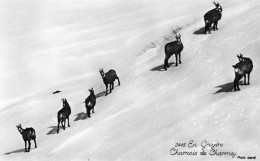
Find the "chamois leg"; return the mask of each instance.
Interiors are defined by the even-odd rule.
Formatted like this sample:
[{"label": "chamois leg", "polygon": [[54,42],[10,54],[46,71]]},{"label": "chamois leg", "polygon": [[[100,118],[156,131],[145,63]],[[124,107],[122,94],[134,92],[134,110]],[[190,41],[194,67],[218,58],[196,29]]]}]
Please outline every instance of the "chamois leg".
[{"label": "chamois leg", "polygon": [[181,53],[177,54],[179,55],[179,64],[183,63],[181,61]]},{"label": "chamois leg", "polygon": [[60,121],[61,127],[62,128],[64,129],[64,124],[63,126],[64,122],[63,120]]},{"label": "chamois leg", "polygon": [[168,61],[170,57],[168,56],[166,56],[164,62],[164,68],[166,71],[168,67],[169,69]]},{"label": "chamois leg", "polygon": [[209,22],[205,22],[205,33],[206,35],[208,30],[209,32],[210,35],[210,28],[211,24],[210,26]]},{"label": "chamois leg", "polygon": [[217,24],[218,26],[218,22],[217,20],[214,24],[215,26],[215,30],[218,30]]},{"label": "chamois leg", "polygon": [[67,119],[68,119],[68,127],[70,127],[69,120],[69,115]]},{"label": "chamois leg", "polygon": [[63,124],[63,126],[62,124],[64,131],[65,129],[66,119],[64,119]]},{"label": "chamois leg", "polygon": [[213,25],[213,31],[217,30],[216,29],[216,22],[214,22]]},{"label": "chamois leg", "polygon": [[206,22],[205,27],[205,33],[206,35],[208,30],[209,34],[211,34],[210,29],[210,28],[212,24],[210,22]]},{"label": "chamois leg", "polygon": [[234,84],[233,82],[234,90],[235,92],[236,90],[236,79],[234,79]]},{"label": "chamois leg", "polygon": [[239,80],[237,77],[237,74],[234,80],[234,91],[239,91],[240,89],[239,88],[239,84],[238,86],[239,82],[238,84]]},{"label": "chamois leg", "polygon": [[27,141],[23,141],[25,142],[25,148],[24,152],[27,152]]},{"label": "chamois leg", "polygon": [[63,121],[62,119],[60,123],[61,124],[61,128],[63,128],[64,130]]},{"label": "chamois leg", "polygon": [[29,147],[28,148],[28,152],[29,152],[31,147],[31,143],[29,139],[28,141]]},{"label": "chamois leg", "polygon": [[112,84],[112,91],[114,88],[114,81]]},{"label": "chamois leg", "polygon": [[108,84],[106,84],[106,96],[108,93]]},{"label": "chamois leg", "polygon": [[110,94],[112,91],[112,84],[110,84]]},{"label": "chamois leg", "polygon": [[210,35],[211,33],[210,28],[211,26],[212,25],[208,26],[208,31]]},{"label": "chamois leg", "polygon": [[235,73],[234,87],[235,92],[236,91],[240,91],[239,84],[239,80],[244,76],[242,76],[237,73]]},{"label": "chamois leg", "polygon": [[118,86],[120,86],[120,82],[119,77],[115,78],[118,80]]},{"label": "chamois leg", "polygon": [[175,54],[176,62],[176,68],[178,65],[178,53]]},{"label": "chamois leg", "polygon": [[250,73],[248,73],[248,83],[246,84],[250,85],[250,81],[249,83],[250,79]]},{"label": "chamois leg", "polygon": [[94,106],[92,109],[92,113],[94,113]]},{"label": "chamois leg", "polygon": [[90,115],[90,107],[88,107],[87,110],[87,115],[90,119],[91,116]]},{"label": "chamois leg", "polygon": [[37,146],[36,139],[34,139],[35,148],[37,148]]},{"label": "chamois leg", "polygon": [[59,128],[60,120],[58,120],[58,121],[57,133],[59,133]]},{"label": "chamois leg", "polygon": [[239,91],[240,90],[238,84],[237,80],[235,78],[234,83],[234,91]]},{"label": "chamois leg", "polygon": [[239,84],[239,80],[241,79],[236,79],[236,90],[239,91],[240,91]]},{"label": "chamois leg", "polygon": [[240,91],[239,85],[239,81],[237,81],[237,90]]},{"label": "chamois leg", "polygon": [[244,76],[244,85],[246,85],[246,73]]}]

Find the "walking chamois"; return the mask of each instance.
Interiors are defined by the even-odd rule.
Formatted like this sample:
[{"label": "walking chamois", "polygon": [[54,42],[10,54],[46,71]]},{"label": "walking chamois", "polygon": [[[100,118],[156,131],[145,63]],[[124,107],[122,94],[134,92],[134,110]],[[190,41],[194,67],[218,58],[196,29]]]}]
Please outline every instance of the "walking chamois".
[{"label": "walking chamois", "polygon": [[89,88],[90,94],[85,100],[85,105],[88,117],[90,118],[91,117],[90,115],[90,111],[92,108],[92,113],[94,113],[94,107],[96,103],[96,96],[95,96],[93,88],[91,88],[90,90]]},{"label": "walking chamois", "polygon": [[103,72],[105,71],[101,68],[100,70],[99,68],[99,71],[103,80],[104,83],[106,87],[106,96],[108,93],[108,84],[110,87],[110,94],[114,88],[114,82],[117,78],[118,82],[118,86],[120,86],[120,82],[119,78],[116,73],[116,71],[112,69],[110,70],[106,73]]},{"label": "walking chamois", "polygon": [[216,3],[215,1],[213,2],[216,8],[213,9],[209,11],[204,15],[205,29],[205,33],[206,35],[208,30],[210,34],[210,28],[213,22],[213,28],[214,32],[216,30],[218,30],[217,24],[218,26],[218,21],[221,19],[222,15],[222,10],[223,12],[222,8],[218,2]]},{"label": "walking chamois", "polygon": [[170,57],[174,54],[175,54],[176,60],[176,66],[178,66],[178,59],[179,57],[179,61],[180,65],[182,63],[181,60],[181,52],[183,49],[184,48],[182,43],[181,41],[181,37],[180,33],[178,36],[176,33],[176,40],[178,41],[174,41],[166,44],[165,47],[165,55],[164,64],[164,68],[166,71],[168,67],[169,69],[169,66],[168,61]]},{"label": "walking chamois", "polygon": [[[34,140],[35,146],[35,148],[37,148],[36,139],[36,135],[35,131],[32,127],[24,129],[22,128],[21,124],[19,124],[16,126],[18,130],[22,136],[25,143],[25,151],[23,152],[29,152],[31,147],[31,142],[29,141]],[[27,147],[27,141],[29,145],[28,146],[28,150]]]},{"label": "walking chamois", "polygon": [[71,113],[71,108],[67,101],[67,99],[62,99],[63,104],[63,108],[62,109],[58,111],[57,116],[58,122],[57,133],[59,133],[59,125],[61,122],[61,125],[65,131],[65,127],[66,119],[68,119],[68,127],[70,127],[69,121],[69,117]]},{"label": "walking chamois", "polygon": [[237,56],[239,60],[239,64],[238,62],[237,64],[232,66],[234,68],[235,74],[234,85],[234,89],[235,91],[240,90],[239,85],[239,81],[244,75],[244,85],[246,85],[246,74],[248,78],[248,82],[247,85],[251,84],[250,83],[249,80],[250,82],[250,74],[253,68],[253,63],[251,59],[249,58],[243,57],[243,55],[241,55],[243,54],[237,55]]}]

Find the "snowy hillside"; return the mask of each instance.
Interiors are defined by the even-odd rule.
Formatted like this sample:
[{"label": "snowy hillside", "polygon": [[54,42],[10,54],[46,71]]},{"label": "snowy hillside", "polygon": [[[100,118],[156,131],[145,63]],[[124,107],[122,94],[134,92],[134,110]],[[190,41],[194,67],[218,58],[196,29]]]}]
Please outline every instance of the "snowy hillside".
[{"label": "snowy hillside", "polygon": [[[259,115],[260,94],[259,57],[260,45],[260,1],[256,0],[219,1],[223,8],[223,14],[218,26],[219,30],[207,35],[203,34],[204,24],[203,15],[215,6],[209,1],[205,0],[193,1],[163,0],[159,1],[151,0],[133,1],[107,0],[88,1],[80,0],[71,1],[33,0],[24,1],[12,0],[1,0],[0,27],[0,69],[1,73],[0,82],[1,89],[0,96],[0,129],[0,160],[73,160],[176,160],[180,161],[189,160],[197,161],[204,160],[232,160],[240,156],[260,158],[260,119]],[[240,86],[241,92],[232,92],[234,73],[232,66],[238,62],[236,55],[240,53],[253,60],[254,66],[251,76],[250,86]],[[224,146],[217,149],[221,152],[233,152],[235,156],[225,155],[220,156],[184,155],[170,155],[171,149],[175,147],[176,143],[187,143],[192,139],[199,145],[196,147],[178,147],[179,151],[201,152],[201,141],[206,140],[210,143],[220,143]],[[176,68],[174,55],[169,61],[172,66],[165,72],[163,68],[164,52],[165,44],[176,39],[173,33],[176,29],[180,32],[184,48],[182,55],[182,63]],[[36,130],[38,146],[35,150],[33,143],[31,153],[24,153],[24,143],[22,137],[15,126],[20,123],[25,127],[32,127]],[[121,82],[110,95],[105,96],[105,86],[99,73],[99,68],[116,70]],[[72,110],[70,118],[70,127],[57,133],[57,112],[62,106],[61,98],[67,98]],[[92,86],[97,96],[97,104],[95,108],[95,112],[90,119],[86,118],[86,110],[83,103],[88,94]],[[59,89],[63,92],[54,95],[51,93]]]}]

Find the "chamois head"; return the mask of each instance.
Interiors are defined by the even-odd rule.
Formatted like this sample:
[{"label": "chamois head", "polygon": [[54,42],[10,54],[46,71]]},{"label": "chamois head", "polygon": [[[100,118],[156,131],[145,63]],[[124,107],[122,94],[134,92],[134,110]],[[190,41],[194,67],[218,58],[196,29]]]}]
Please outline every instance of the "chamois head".
[{"label": "chamois head", "polygon": [[99,71],[102,77],[105,77],[105,74],[103,68],[100,68]]},{"label": "chamois head", "polygon": [[244,60],[243,56],[240,52],[240,55],[237,55],[239,62]]},{"label": "chamois head", "polygon": [[215,0],[213,3],[218,11],[222,12],[222,8],[220,4],[217,2],[216,4]]},{"label": "chamois head", "polygon": [[181,35],[179,34],[178,36],[177,33],[175,37],[177,41],[177,42],[182,43],[181,40]]},{"label": "chamois head", "polygon": [[67,102],[66,98],[62,98],[64,99],[61,99],[63,103],[63,107],[65,107]]},{"label": "chamois head", "polygon": [[19,124],[15,126],[17,127],[17,128],[20,133],[22,133],[23,129],[22,131],[22,127],[21,124]]},{"label": "chamois head", "polygon": [[94,95],[95,95],[94,92],[93,88],[92,88],[88,90],[90,91],[90,93]]}]

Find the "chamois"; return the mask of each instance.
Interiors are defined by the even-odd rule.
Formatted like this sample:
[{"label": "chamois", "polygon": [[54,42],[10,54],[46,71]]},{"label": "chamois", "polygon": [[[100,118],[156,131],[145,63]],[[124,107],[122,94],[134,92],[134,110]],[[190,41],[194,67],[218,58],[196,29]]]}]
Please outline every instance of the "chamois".
[{"label": "chamois", "polygon": [[91,117],[90,115],[90,111],[92,108],[92,113],[94,113],[94,107],[96,103],[96,96],[95,96],[93,88],[91,88],[90,90],[89,88],[90,94],[85,100],[85,105],[88,117],[90,118]]},{"label": "chamois", "polygon": [[116,71],[112,69],[110,70],[106,73],[103,72],[105,71],[101,68],[100,70],[99,68],[99,71],[103,80],[104,83],[106,87],[106,96],[108,93],[108,84],[110,87],[110,94],[114,88],[114,82],[116,78],[118,81],[118,86],[120,86],[120,82],[119,78],[116,73]]},{"label": "chamois", "polygon": [[183,45],[181,41],[181,37],[180,33],[178,36],[176,33],[176,40],[178,41],[174,41],[166,44],[165,47],[165,55],[164,64],[164,68],[166,71],[168,67],[169,69],[169,66],[168,61],[170,57],[174,54],[175,54],[176,60],[176,66],[178,66],[178,56],[179,58],[179,64],[183,63],[181,61],[181,52],[183,49]]},{"label": "chamois", "polygon": [[[24,129],[22,128],[21,124],[19,124],[16,126],[18,130],[22,136],[25,143],[25,151],[23,152],[29,152],[31,147],[31,142],[29,141],[34,140],[35,146],[35,148],[37,148],[36,139],[36,135],[35,131],[32,127]],[[28,146],[28,151],[27,148],[27,141],[29,145]]]},{"label": "chamois", "polygon": [[69,117],[71,113],[71,108],[67,101],[67,99],[62,99],[63,104],[63,108],[62,109],[58,111],[57,116],[58,122],[57,133],[59,133],[59,125],[61,122],[61,125],[65,131],[65,127],[66,119],[68,119],[68,127],[70,127],[69,121]]},{"label": "chamois", "polygon": [[206,35],[208,30],[210,34],[210,28],[213,22],[213,28],[214,32],[216,30],[218,30],[217,24],[218,26],[218,21],[221,19],[222,15],[222,10],[223,12],[222,8],[218,2],[216,3],[215,1],[213,2],[216,8],[213,9],[209,11],[204,15],[205,29],[205,33]]},{"label": "chamois", "polygon": [[243,57],[243,55],[241,54],[237,56],[239,60],[239,64],[238,62],[237,64],[232,66],[234,68],[235,74],[234,85],[234,89],[235,91],[240,90],[239,85],[239,81],[244,75],[244,85],[246,85],[246,73],[248,77],[248,81],[247,85],[250,85],[249,80],[250,82],[250,74],[253,68],[253,63],[251,59],[249,58]]}]

